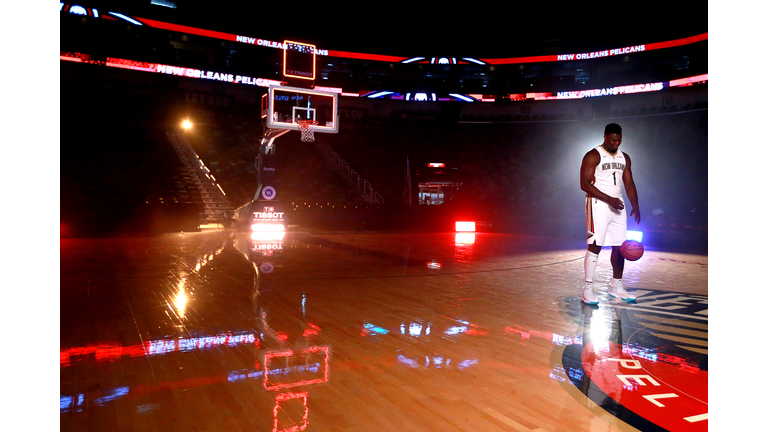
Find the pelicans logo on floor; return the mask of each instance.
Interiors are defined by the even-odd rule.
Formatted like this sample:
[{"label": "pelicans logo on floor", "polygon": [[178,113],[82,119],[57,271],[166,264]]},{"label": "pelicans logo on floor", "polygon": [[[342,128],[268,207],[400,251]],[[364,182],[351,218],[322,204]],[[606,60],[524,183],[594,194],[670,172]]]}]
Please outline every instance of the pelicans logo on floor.
[{"label": "pelicans logo on floor", "polygon": [[643,431],[663,430],[678,431],[706,431],[708,427],[708,332],[707,296],[655,291],[636,290],[637,301],[629,304],[604,295],[597,307],[582,304],[579,297],[567,298],[568,314],[579,321],[583,330],[582,343],[567,346],[562,353],[562,368],[572,385],[594,402],[623,421]]}]

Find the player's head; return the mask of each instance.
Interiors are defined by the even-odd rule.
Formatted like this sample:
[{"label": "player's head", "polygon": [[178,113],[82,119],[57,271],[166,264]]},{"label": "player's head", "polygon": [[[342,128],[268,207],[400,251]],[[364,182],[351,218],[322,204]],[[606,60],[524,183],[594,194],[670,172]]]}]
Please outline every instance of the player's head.
[{"label": "player's head", "polygon": [[615,123],[610,123],[605,126],[604,134],[606,135],[614,133],[617,134],[622,134],[622,129],[620,125]]},{"label": "player's head", "polygon": [[605,126],[603,148],[612,153],[615,153],[618,149],[622,141],[622,130],[621,126],[615,123],[611,123]]}]

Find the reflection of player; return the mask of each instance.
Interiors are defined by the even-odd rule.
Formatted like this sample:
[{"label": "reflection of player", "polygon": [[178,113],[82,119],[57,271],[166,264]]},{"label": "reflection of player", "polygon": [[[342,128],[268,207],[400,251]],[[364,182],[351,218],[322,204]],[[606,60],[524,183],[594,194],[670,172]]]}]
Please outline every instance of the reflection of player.
[{"label": "reflection of player", "polygon": [[588,249],[585,256],[585,283],[582,294],[582,301],[587,304],[598,304],[593,291],[593,278],[602,246],[612,246],[611,263],[613,270],[613,279],[609,285],[608,294],[629,301],[635,300],[635,295],[626,291],[622,285],[624,259],[620,253],[620,246],[626,238],[627,218],[621,191],[623,185],[632,206],[630,216],[634,216],[636,224],[641,221],[636,188],[633,180],[629,156],[618,150],[622,140],[622,130],[620,125],[612,123],[605,127],[603,144],[590,151],[584,156],[580,171],[580,188],[587,193],[585,209],[587,222],[587,237]]},{"label": "reflection of player", "polygon": [[[273,274],[275,267],[271,262],[265,261],[266,251],[258,250],[258,244],[257,240],[250,239],[247,244],[251,261],[254,267],[254,279],[251,299],[256,319],[256,325],[263,347],[283,349],[292,348],[299,351],[309,345],[307,338],[318,333],[306,330],[312,326],[306,320],[306,294],[275,288],[273,284]],[[268,251],[273,253],[276,248]]]}]

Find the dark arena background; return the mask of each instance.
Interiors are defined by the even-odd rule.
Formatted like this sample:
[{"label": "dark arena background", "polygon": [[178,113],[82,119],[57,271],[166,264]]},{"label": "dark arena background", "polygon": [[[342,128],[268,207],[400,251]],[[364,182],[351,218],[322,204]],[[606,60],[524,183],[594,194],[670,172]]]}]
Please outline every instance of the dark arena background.
[{"label": "dark arena background", "polygon": [[[410,17],[406,5],[380,4],[350,8],[239,2],[139,1],[61,2],[59,11],[60,183],[60,430],[395,431],[695,431],[708,429],[709,128],[709,33],[707,12],[675,5],[655,8],[611,7],[599,12],[555,11],[539,5],[485,8],[478,18],[459,10]],[[624,301],[608,293],[611,248],[602,248],[595,280],[596,306],[582,303],[586,230],[584,194],[578,181],[582,157],[601,143],[608,122],[623,127],[621,150],[630,156],[643,221],[627,223],[632,236],[641,236],[644,256],[625,263],[623,283],[637,301]],[[313,140],[301,139],[296,112],[319,116]],[[290,130],[271,128],[291,114]]]},{"label": "dark arena background", "polygon": [[[586,42],[544,41],[518,48],[484,47],[475,57],[432,57],[473,51],[460,43],[452,54],[445,41],[430,50],[427,42],[401,43],[394,36],[387,47],[360,42],[359,53],[329,46],[317,59],[317,77],[310,85],[339,91],[340,134],[319,134],[316,143],[300,143],[296,131],[278,140],[276,152],[281,201],[288,205],[287,222],[302,229],[445,230],[458,218],[473,218],[483,230],[550,233],[575,238],[583,237],[583,208],[577,173],[582,154],[602,141],[602,127],[612,121],[625,127],[624,149],[633,158],[648,246],[682,246],[707,251],[707,201],[707,28],[672,32]],[[270,80],[282,82],[282,50],[273,46],[277,25],[266,26],[264,36],[233,19],[230,25],[198,16],[188,18],[181,3],[176,10],[152,5],[118,16],[103,8],[95,13],[63,2],[61,14],[61,101],[76,101],[76,109],[62,109],[61,210],[62,236],[99,236],[196,230],[213,218],[200,189],[166,134],[180,132],[181,121],[188,118],[195,126],[185,133],[192,149],[226,193],[227,208],[236,208],[250,201],[257,187],[255,158],[264,128],[260,103]],[[582,60],[556,60],[561,55],[600,55],[615,47],[630,52]],[[211,79],[179,76],[169,72],[172,67],[215,73]],[[305,26],[280,28],[286,40]],[[314,23],[320,36],[339,31]],[[253,81],[228,82],[236,75]],[[615,89],[625,94],[609,95]]]}]

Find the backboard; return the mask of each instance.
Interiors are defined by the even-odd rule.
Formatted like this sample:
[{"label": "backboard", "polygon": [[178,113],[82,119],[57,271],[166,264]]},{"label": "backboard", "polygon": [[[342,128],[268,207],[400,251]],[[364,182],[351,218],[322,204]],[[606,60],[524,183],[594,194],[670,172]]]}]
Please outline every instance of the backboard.
[{"label": "backboard", "polygon": [[339,129],[338,117],[338,94],[304,88],[281,86],[270,86],[268,92],[263,99],[262,117],[266,117],[266,124],[268,128],[277,129],[300,130],[299,120],[313,120],[317,122],[313,132],[320,133],[338,133]]}]

